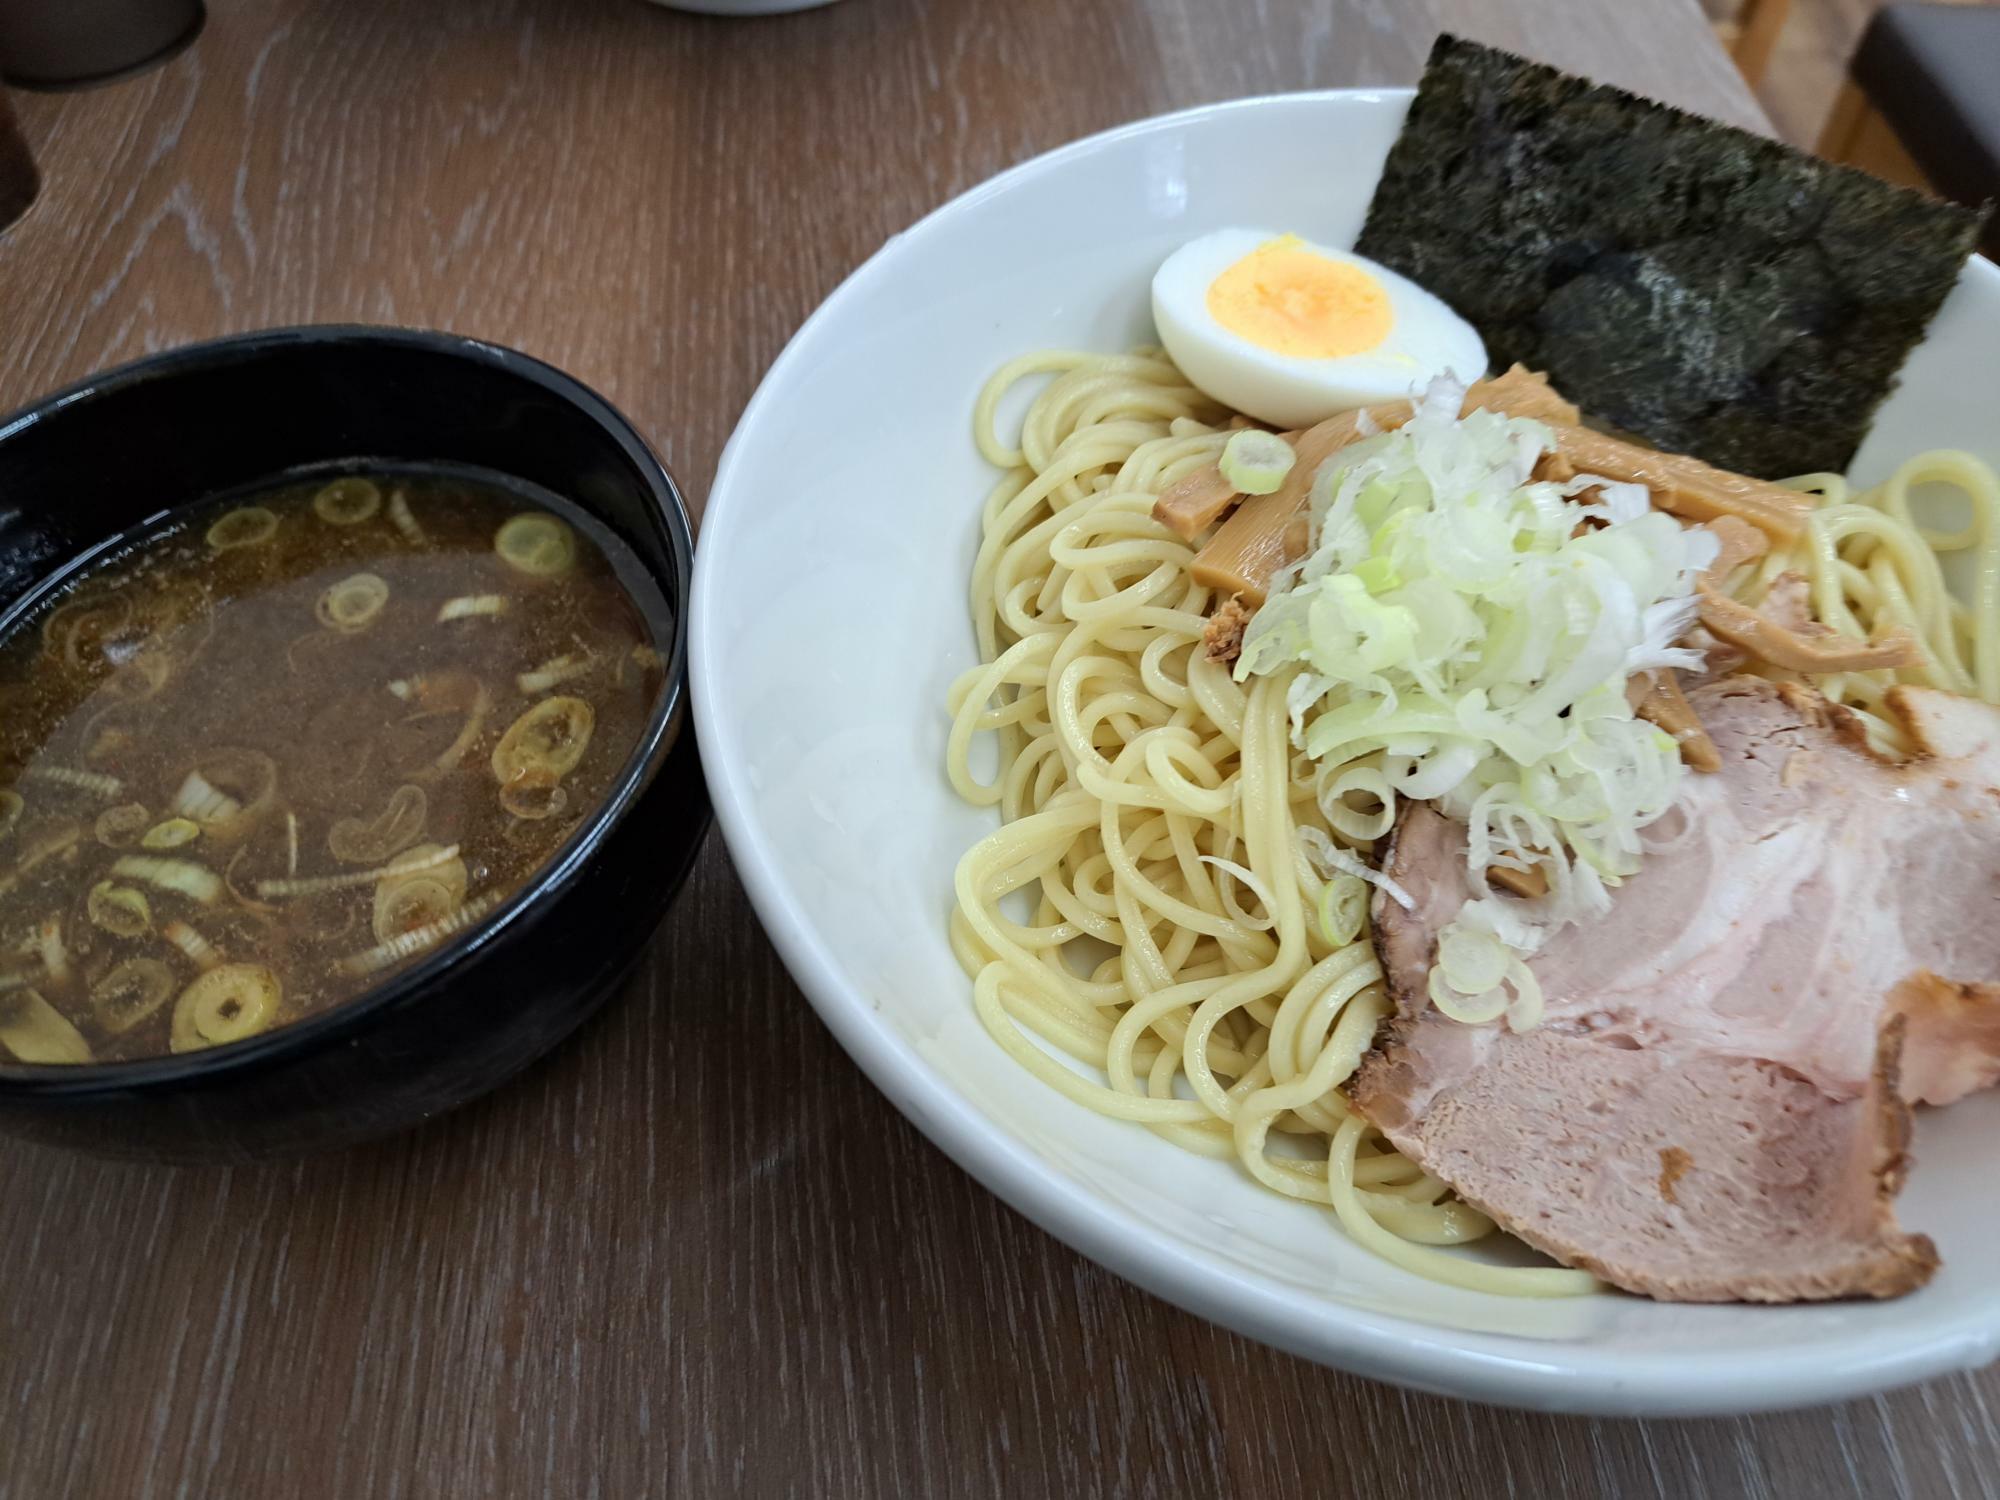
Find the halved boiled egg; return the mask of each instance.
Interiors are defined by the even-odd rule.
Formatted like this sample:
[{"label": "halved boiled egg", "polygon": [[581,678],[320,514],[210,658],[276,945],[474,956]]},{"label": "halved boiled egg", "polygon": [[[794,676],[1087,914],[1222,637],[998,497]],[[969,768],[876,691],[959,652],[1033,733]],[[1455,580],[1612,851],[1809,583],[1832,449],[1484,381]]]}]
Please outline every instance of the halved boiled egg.
[{"label": "halved boiled egg", "polygon": [[1353,253],[1264,230],[1231,227],[1196,239],[1169,256],[1153,278],[1152,299],[1157,331],[1169,355],[1194,385],[1216,401],[1278,428],[1303,428],[1345,409],[1411,396],[1446,371],[1469,383],[1486,373],[1486,351],[1476,331],[1437,297],[1399,274]]}]

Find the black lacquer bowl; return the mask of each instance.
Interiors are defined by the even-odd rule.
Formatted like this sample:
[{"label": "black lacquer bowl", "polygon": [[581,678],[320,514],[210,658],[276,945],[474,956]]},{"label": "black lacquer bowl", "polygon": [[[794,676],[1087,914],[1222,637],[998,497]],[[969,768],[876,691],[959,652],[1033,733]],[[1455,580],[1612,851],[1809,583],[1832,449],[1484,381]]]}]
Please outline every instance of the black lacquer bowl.
[{"label": "black lacquer bowl", "polygon": [[109,540],[161,512],[299,468],[343,460],[475,466],[545,488],[582,506],[625,542],[658,586],[666,607],[664,691],[610,796],[546,868],[483,923],[356,1000],[246,1041],[193,1054],[85,1066],[0,1065],[0,1131],[116,1156],[154,1160],[241,1160],[346,1144],[411,1125],[489,1090],[549,1050],[601,1005],[640,954],[686,874],[709,818],[693,733],[686,733],[686,614],[694,542],[681,494],[630,424],[590,390],[553,368],[517,353],[446,334],[354,327],[267,331],[179,349],[97,376],[0,423],[0,629]]}]

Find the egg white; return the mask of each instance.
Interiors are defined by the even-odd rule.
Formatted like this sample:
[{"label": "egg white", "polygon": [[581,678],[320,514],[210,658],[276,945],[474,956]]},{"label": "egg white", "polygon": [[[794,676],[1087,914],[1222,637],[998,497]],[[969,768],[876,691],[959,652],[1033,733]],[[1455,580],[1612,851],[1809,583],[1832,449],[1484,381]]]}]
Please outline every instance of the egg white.
[{"label": "egg white", "polygon": [[1154,322],[1168,354],[1199,390],[1232,409],[1283,429],[1304,428],[1346,409],[1410,396],[1447,371],[1469,384],[1487,371],[1487,354],[1478,333],[1435,295],[1366,257],[1303,240],[1302,247],[1331,260],[1357,265],[1376,279],[1387,294],[1393,323],[1376,350],[1320,360],[1287,356],[1268,350],[1221,326],[1208,312],[1208,293],[1213,282],[1237,261],[1280,235],[1266,229],[1228,228],[1191,241],[1166,259],[1152,281]]}]

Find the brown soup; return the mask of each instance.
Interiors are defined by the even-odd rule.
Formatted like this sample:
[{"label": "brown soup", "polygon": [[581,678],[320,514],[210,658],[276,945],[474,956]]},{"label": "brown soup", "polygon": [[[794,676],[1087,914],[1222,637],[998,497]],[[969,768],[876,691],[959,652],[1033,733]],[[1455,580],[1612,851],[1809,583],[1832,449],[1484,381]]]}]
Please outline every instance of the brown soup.
[{"label": "brown soup", "polygon": [[635,598],[641,575],[609,533],[557,498],[457,472],[377,470],[294,482],[182,512],[98,561],[0,640],[0,1059],[52,1064],[130,1059],[235,1042],[350,1000],[471,926],[521,888],[607,795],[644,731],[663,684],[655,632]]}]

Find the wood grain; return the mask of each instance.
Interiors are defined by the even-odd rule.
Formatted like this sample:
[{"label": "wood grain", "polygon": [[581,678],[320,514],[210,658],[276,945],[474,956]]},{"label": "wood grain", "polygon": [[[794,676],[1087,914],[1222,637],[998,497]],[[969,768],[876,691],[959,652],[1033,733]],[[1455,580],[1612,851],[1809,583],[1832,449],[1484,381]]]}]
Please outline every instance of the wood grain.
[{"label": "wood grain", "polygon": [[[1966,1377],[1843,1409],[1738,1422],[1628,1423],[1523,1416],[1410,1394],[1306,1365],[1178,1313],[1081,1260],[980,1191],[885,1105],[820,1028],[764,939],[714,839],[638,983],[576,1041],[501,1094],[399,1140],[258,1171],[142,1170],[0,1145],[0,1500],[71,1496],[1199,1495],[1237,1493],[1995,1496],[2000,1380]],[[207,33],[168,68],[102,92],[18,101],[46,183],[35,212],[0,241],[0,409],[106,364],[191,338],[277,322],[348,319],[442,325],[523,347],[574,371],[634,415],[697,496],[760,372],[815,303],[890,232],[997,169],[1076,135],[1185,103],[1305,86],[1409,82],[1440,23],[1751,125],[1760,119],[1691,0],[1330,1],[855,0],[791,19],[733,24],[597,0],[213,0]]]},{"label": "wood grain", "polygon": [[16,223],[35,201],[39,187],[39,178],[26,140],[13,113],[4,89],[0,89],[0,233]]}]

